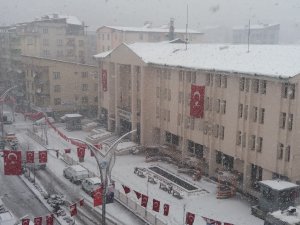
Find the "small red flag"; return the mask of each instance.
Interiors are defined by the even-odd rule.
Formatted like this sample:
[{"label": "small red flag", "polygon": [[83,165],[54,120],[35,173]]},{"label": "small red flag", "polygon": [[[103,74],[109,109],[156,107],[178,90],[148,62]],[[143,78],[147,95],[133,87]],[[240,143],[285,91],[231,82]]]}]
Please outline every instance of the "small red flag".
[{"label": "small red flag", "polygon": [[26,162],[29,163],[34,163],[34,151],[26,151]]},{"label": "small red flag", "polygon": [[130,188],[124,185],[122,185],[123,188],[125,192],[125,194],[131,193],[129,192],[131,191]]},{"label": "small red flag", "polygon": [[29,225],[30,223],[30,219],[25,218],[23,219],[22,220],[22,225]]},{"label": "small red flag", "polygon": [[169,204],[164,204],[164,216],[168,216],[169,212],[169,208],[170,208]]},{"label": "small red flag", "polygon": [[188,212],[186,214],[186,224],[189,225],[193,225],[195,218],[195,214]]},{"label": "small red flag", "polygon": [[39,151],[39,163],[47,163],[47,151]]},{"label": "small red flag", "polygon": [[70,205],[70,215],[73,216],[77,215],[77,208],[76,203],[72,205]]},{"label": "small red flag", "polygon": [[146,207],[147,207],[148,200],[148,196],[147,196],[143,194],[142,195],[141,206]]},{"label": "small red flag", "polygon": [[84,204],[84,199],[81,199],[79,202],[80,206],[83,206]]},{"label": "small red flag", "polygon": [[78,146],[77,151],[78,158],[84,158],[85,154],[85,148],[83,147],[79,147]]},{"label": "small red flag", "polygon": [[21,175],[22,173],[22,160],[21,151],[17,151],[5,150],[3,151],[4,159],[4,175]]},{"label": "small red flag", "polygon": [[42,217],[37,217],[35,218],[34,219],[34,225],[42,225]]},{"label": "small red flag", "polygon": [[153,211],[159,212],[160,208],[160,201],[159,201],[155,199],[153,199],[153,208],[152,206]]},{"label": "small red flag", "polygon": [[138,200],[139,199],[141,198],[141,193],[136,191],[134,191]]},{"label": "small red flag", "polygon": [[103,190],[101,186],[100,188],[96,189],[93,194],[94,206],[95,207],[101,205],[102,205],[102,192]]},{"label": "small red flag", "polygon": [[71,149],[64,149],[64,150],[66,154],[71,153]]},{"label": "small red flag", "polygon": [[46,217],[46,225],[53,225],[54,221],[54,215],[52,214],[48,215]]}]

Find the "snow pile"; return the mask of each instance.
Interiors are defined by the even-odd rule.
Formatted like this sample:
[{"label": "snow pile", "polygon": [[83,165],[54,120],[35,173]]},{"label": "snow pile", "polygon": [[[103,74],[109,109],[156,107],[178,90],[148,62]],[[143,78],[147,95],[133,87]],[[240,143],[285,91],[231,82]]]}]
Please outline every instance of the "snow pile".
[{"label": "snow pile", "polygon": [[300,206],[296,207],[296,212],[292,214],[289,213],[288,210],[283,211],[279,210],[272,213],[271,214],[271,215],[280,220],[286,222],[290,224],[298,224],[300,221],[300,216],[298,212],[300,212]]}]

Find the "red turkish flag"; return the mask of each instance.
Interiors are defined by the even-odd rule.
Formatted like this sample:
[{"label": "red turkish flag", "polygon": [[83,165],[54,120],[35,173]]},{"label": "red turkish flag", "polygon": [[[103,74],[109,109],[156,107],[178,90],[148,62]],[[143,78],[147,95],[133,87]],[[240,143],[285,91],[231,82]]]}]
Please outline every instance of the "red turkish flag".
[{"label": "red turkish flag", "polygon": [[54,215],[52,214],[48,215],[46,217],[46,225],[53,225],[54,223]]},{"label": "red turkish flag", "polygon": [[148,200],[148,196],[147,196],[143,194],[142,195],[141,206],[146,207],[147,207]]},{"label": "red turkish flag", "polygon": [[222,225],[222,222],[211,219],[204,217],[202,217],[205,221],[207,224],[208,225]]},{"label": "red turkish flag", "polygon": [[42,225],[42,217],[37,217],[35,218],[34,219],[34,225]]},{"label": "red turkish flag", "polygon": [[107,70],[104,70],[103,68],[102,73],[102,88],[105,93],[107,90]]},{"label": "red turkish flag", "polygon": [[71,149],[64,149],[64,150],[66,154],[71,153]]},{"label": "red turkish flag", "polygon": [[15,151],[7,150],[3,150],[4,160],[4,175],[21,175],[22,173],[22,160],[21,151]]},{"label": "red turkish flag", "polygon": [[153,199],[153,208],[152,206],[153,211],[159,212],[160,208],[160,201],[159,201],[155,199]]},{"label": "red turkish flag", "polygon": [[77,151],[78,158],[84,158],[85,154],[85,148],[81,147],[79,147],[78,146]]},{"label": "red turkish flag", "polygon": [[34,163],[34,151],[26,151],[26,162],[29,163]]},{"label": "red turkish flag", "polygon": [[169,212],[169,210],[170,206],[168,204],[164,204],[164,208],[163,206],[164,210],[164,216],[168,216]]},{"label": "red turkish flag", "polygon": [[47,151],[39,151],[39,163],[47,163]]},{"label": "red turkish flag", "polygon": [[77,215],[77,208],[76,203],[72,205],[70,205],[70,213],[71,217]]},{"label": "red turkish flag", "polygon": [[139,199],[141,198],[141,193],[136,191],[134,191],[138,200]]},{"label": "red turkish flag", "polygon": [[81,199],[79,202],[80,206],[83,206],[84,204],[84,199]]},{"label": "red turkish flag", "polygon": [[102,194],[103,190],[101,186],[100,188],[96,189],[93,194],[94,206],[95,207],[101,205],[102,205]]},{"label": "red turkish flag", "polygon": [[188,212],[186,214],[186,224],[189,225],[193,225],[195,218],[195,214]]},{"label": "red turkish flag", "polygon": [[197,118],[203,118],[204,114],[204,102],[205,90],[205,86],[201,86],[193,85],[191,87],[191,93],[190,112],[190,116]]},{"label": "red turkish flag", "polygon": [[22,225],[29,225],[30,223],[30,219],[25,218],[23,219],[22,220]]},{"label": "red turkish flag", "polygon": [[125,194],[131,193],[129,192],[131,191],[130,188],[124,185],[122,185],[123,188],[125,192]]}]

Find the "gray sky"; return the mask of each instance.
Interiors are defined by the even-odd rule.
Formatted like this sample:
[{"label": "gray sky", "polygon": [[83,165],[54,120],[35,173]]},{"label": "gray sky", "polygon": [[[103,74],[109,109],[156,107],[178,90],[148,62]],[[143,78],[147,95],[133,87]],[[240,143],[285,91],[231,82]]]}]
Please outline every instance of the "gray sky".
[{"label": "gray sky", "polygon": [[74,15],[87,24],[92,31],[103,25],[142,26],[144,22],[148,20],[152,21],[154,26],[158,26],[163,24],[167,24],[171,16],[175,19],[175,27],[180,28],[185,27],[186,19],[186,4],[189,3],[189,24],[190,28],[196,28],[214,25],[225,25],[234,26],[247,24],[250,17],[252,24],[261,23],[280,23],[284,26],[297,26],[300,30],[300,0],[47,0],[0,0],[0,25],[6,25],[18,22],[29,21],[44,14],[53,12],[70,15]]}]

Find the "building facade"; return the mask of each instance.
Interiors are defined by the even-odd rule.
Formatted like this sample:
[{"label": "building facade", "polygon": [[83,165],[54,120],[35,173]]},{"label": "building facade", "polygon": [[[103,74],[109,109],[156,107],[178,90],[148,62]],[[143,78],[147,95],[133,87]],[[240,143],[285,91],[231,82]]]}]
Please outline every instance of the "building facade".
[{"label": "building facade", "polygon": [[78,112],[87,115],[94,116],[97,114],[98,96],[97,69],[94,65],[89,65],[42,58],[29,56],[22,56],[22,60],[24,64],[26,91],[26,97],[27,103],[31,106],[42,108],[45,112],[54,112],[54,115],[60,116],[65,113]]},{"label": "building facade", "polygon": [[153,28],[150,24],[147,24],[143,27],[129,27],[107,26],[103,26],[97,29],[97,52],[104,52],[115,48],[123,42],[129,44],[137,42],[157,42],[171,40],[176,39],[180,39],[184,41],[188,38],[188,42],[193,43],[198,43],[202,42],[203,37],[203,33],[198,31],[189,29],[187,33],[188,33],[188,37],[186,37],[186,29],[171,29],[168,27],[157,28]]},{"label": "building facade", "polygon": [[[300,180],[300,164],[299,135],[297,131],[300,126],[297,114],[300,106],[298,87],[300,68],[291,67],[297,63],[294,54],[298,55],[299,47],[283,46],[257,46],[247,53],[247,46],[237,45],[226,46],[216,45],[190,45],[186,51],[184,44],[158,43],[138,43],[130,45],[122,44],[113,51],[97,54],[101,73],[99,77],[99,117],[106,122],[108,130],[123,133],[132,129],[137,129],[137,136],[132,138],[144,145],[168,145],[170,155],[179,157],[180,161],[191,157],[199,161],[204,172],[210,176],[216,176],[216,172],[220,169],[226,169],[239,174],[239,188],[254,195],[258,187],[257,182],[264,179],[280,178],[296,182]],[[192,116],[191,105],[194,95],[193,84],[204,89],[203,101],[201,105],[203,111],[201,117]],[[269,54],[276,57],[270,59]]]}]

